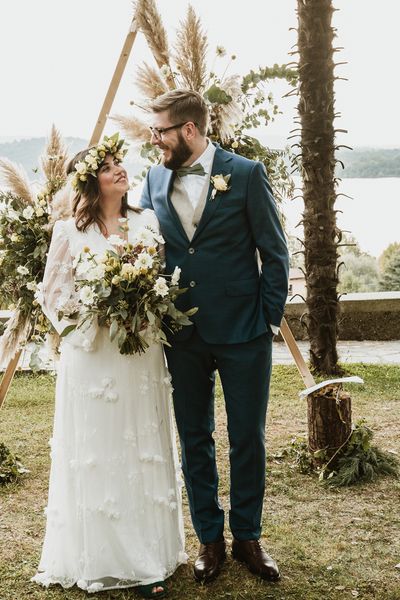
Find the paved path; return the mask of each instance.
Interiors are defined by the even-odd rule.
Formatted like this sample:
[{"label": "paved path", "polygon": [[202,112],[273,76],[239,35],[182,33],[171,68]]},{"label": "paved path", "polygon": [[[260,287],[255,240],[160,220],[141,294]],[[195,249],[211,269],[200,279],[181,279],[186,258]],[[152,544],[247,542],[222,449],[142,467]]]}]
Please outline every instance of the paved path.
[{"label": "paved path", "polygon": [[[400,364],[400,339],[393,341],[338,341],[338,351],[341,363],[352,363],[354,362],[374,364]],[[295,364],[284,342],[273,342],[273,364]],[[301,352],[307,361],[309,357],[309,343],[305,341],[299,341],[298,344]]]},{"label": "paved path", "polygon": [[[341,363],[393,364],[400,364],[400,340],[394,341],[340,341],[337,346]],[[281,364],[285,365],[294,364],[293,359],[284,342],[273,342],[273,364]],[[298,344],[301,352],[307,361],[309,357],[309,346],[307,341],[299,341]],[[22,370],[29,370],[29,353],[25,352],[23,357],[22,366]],[[4,370],[4,365],[0,365],[0,371]]]}]

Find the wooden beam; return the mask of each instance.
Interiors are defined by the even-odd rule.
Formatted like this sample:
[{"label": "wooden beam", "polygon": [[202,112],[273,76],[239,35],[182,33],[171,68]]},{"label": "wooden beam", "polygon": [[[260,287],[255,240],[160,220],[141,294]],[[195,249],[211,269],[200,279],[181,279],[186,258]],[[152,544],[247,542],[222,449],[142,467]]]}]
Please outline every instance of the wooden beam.
[{"label": "wooden beam", "polygon": [[10,386],[16,370],[17,369],[22,350],[18,350],[12,360],[8,364],[6,369],[3,375],[0,385],[0,408],[1,408],[5,400],[8,390]]},{"label": "wooden beam", "polygon": [[99,143],[101,137],[104,129],[107,118],[109,114],[122,78],[127,62],[129,58],[134,41],[135,41],[138,29],[137,23],[134,16],[116,67],[111,81],[92,135],[89,144],[91,146]]},{"label": "wooden beam", "polygon": [[294,337],[285,318],[283,318],[281,324],[280,328],[281,334],[295,362],[297,368],[305,384],[305,387],[308,388],[313,387],[316,383],[302,355]]}]

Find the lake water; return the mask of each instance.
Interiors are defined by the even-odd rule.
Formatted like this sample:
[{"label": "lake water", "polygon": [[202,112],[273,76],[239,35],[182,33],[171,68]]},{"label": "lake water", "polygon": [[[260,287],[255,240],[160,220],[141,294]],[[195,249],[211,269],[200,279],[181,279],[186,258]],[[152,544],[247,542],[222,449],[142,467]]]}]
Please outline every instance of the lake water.
[{"label": "lake water", "polygon": [[[335,208],[344,212],[337,214],[338,225],[341,229],[350,231],[359,243],[362,250],[374,256],[379,256],[388,245],[393,242],[400,242],[400,178],[382,178],[378,179],[343,179],[338,188],[338,192],[343,193],[350,197],[339,196],[336,202]],[[302,238],[301,228],[294,229],[301,218],[303,206],[301,197],[285,203],[283,210],[287,220],[287,232]],[[296,186],[301,186],[300,180],[296,178]]]}]

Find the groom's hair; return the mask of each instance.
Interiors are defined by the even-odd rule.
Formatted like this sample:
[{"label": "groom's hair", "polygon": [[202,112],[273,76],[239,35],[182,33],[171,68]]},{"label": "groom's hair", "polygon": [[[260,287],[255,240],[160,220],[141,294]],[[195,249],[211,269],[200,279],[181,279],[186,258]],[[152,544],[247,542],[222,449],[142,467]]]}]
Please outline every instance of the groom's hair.
[{"label": "groom's hair", "polygon": [[209,113],[207,105],[202,95],[195,91],[187,89],[176,89],[161,95],[151,102],[149,106],[154,113],[158,113],[168,111],[171,122],[176,123],[183,121],[191,121],[196,125],[201,135],[205,136],[207,133],[209,117]]}]

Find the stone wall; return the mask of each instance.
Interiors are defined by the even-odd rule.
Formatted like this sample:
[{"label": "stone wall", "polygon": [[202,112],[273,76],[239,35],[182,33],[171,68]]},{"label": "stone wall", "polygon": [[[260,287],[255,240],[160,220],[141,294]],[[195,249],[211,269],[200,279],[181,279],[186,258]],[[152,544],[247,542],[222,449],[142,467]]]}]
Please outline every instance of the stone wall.
[{"label": "stone wall", "polygon": [[[400,340],[400,292],[376,292],[372,293],[354,293],[341,296],[340,301],[341,312],[340,316],[339,335],[339,340]],[[296,297],[286,303],[285,316],[296,339],[308,339],[307,333],[300,320],[306,309],[305,304],[300,298]]]}]

